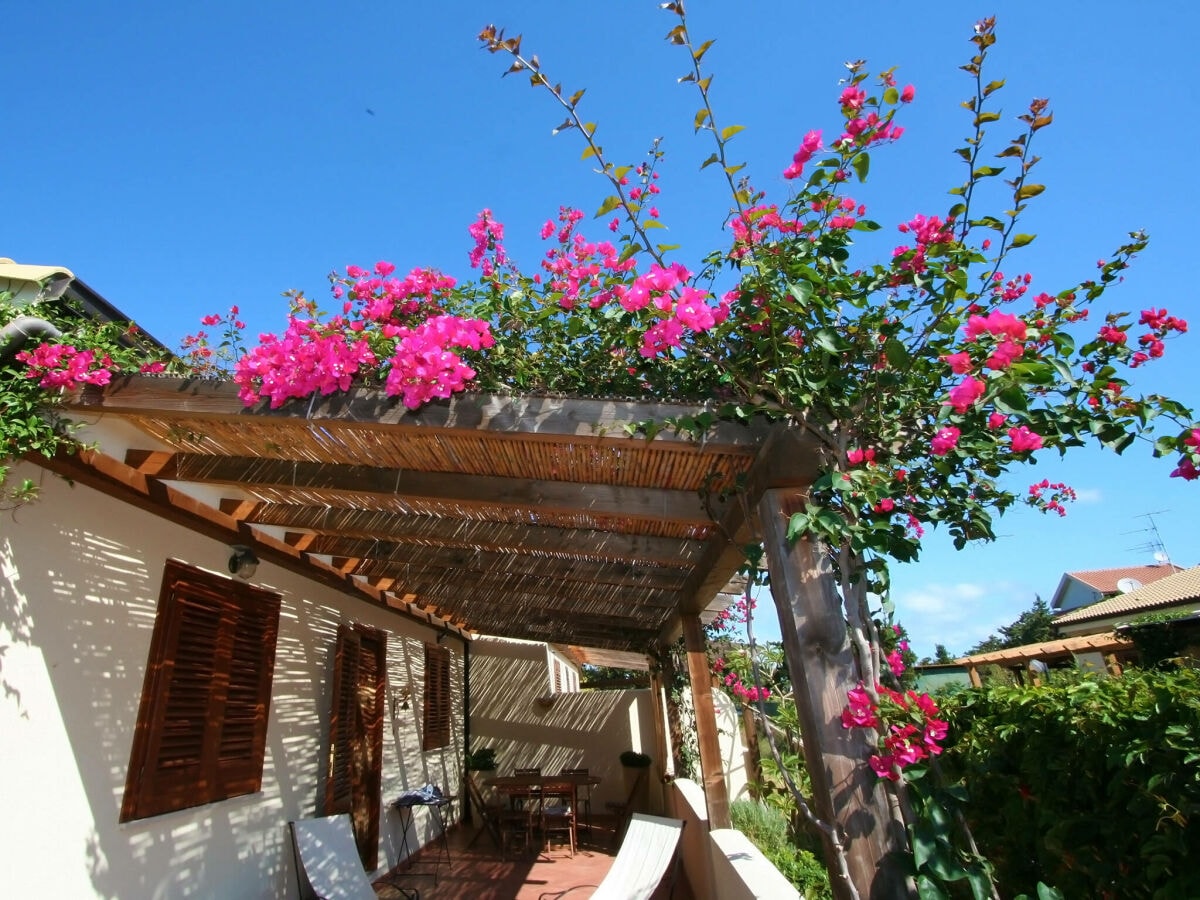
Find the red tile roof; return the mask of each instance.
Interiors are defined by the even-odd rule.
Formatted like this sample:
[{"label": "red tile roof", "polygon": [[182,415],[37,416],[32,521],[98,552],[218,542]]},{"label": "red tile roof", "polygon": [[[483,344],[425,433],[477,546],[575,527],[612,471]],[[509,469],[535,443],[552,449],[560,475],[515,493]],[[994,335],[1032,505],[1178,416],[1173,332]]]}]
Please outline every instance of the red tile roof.
[{"label": "red tile roof", "polygon": [[1145,586],[1136,590],[1058,615],[1053,620],[1055,625],[1078,623],[1120,615],[1134,615],[1176,605],[1200,601],[1200,566],[1185,570],[1180,570],[1171,577],[1158,579],[1157,583]]},{"label": "red tile roof", "polygon": [[1067,575],[1105,594],[1115,593],[1119,590],[1118,582],[1125,578],[1133,579],[1145,585],[1183,571],[1181,567],[1169,564],[1161,564],[1125,567],[1107,569],[1069,572]]}]

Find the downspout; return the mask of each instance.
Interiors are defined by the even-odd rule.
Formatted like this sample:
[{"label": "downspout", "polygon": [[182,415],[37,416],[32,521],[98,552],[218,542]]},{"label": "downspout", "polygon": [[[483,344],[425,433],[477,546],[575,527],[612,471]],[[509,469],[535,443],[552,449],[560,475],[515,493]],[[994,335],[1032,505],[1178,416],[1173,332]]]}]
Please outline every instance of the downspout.
[{"label": "downspout", "polygon": [[58,328],[48,321],[22,314],[0,329],[0,366],[8,364],[24,346],[29,339],[34,337],[51,338],[58,338],[63,335]]}]

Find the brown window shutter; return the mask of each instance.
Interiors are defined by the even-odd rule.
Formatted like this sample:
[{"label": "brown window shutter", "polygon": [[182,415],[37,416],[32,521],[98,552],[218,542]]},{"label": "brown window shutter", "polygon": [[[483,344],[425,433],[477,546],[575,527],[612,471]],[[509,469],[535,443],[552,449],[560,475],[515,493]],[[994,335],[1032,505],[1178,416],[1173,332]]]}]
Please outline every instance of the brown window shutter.
[{"label": "brown window shutter", "polygon": [[378,866],[378,843],[386,682],[386,633],[366,626],[340,625],[335,649],[330,726],[330,745],[323,810],[325,815],[350,813],[360,858],[370,872]]},{"label": "brown window shutter", "polygon": [[121,821],[145,817],[257,791],[261,785],[280,600],[280,596],[168,560],[165,568],[122,806]]},{"label": "brown window shutter", "polygon": [[451,695],[450,652],[448,648],[426,644],[425,649],[423,728],[422,750],[427,751],[449,746],[452,714]]}]

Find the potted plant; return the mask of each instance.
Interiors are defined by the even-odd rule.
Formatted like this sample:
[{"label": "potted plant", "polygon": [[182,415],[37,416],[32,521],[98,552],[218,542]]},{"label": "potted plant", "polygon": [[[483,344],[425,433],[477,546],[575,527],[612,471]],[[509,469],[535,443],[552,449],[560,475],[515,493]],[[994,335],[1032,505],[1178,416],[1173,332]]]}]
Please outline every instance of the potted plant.
[{"label": "potted plant", "polygon": [[624,784],[627,797],[625,815],[635,812],[648,812],[649,796],[649,768],[653,760],[649,755],[630,749],[620,753],[619,758],[623,768]]},{"label": "potted plant", "polygon": [[465,763],[467,771],[490,771],[496,769],[496,763],[495,758],[496,752],[494,748],[488,747],[467,752],[465,759]]},{"label": "potted plant", "polygon": [[622,765],[627,768],[640,769],[649,767],[652,761],[650,756],[640,752],[632,750],[626,750],[621,753],[619,757]]}]

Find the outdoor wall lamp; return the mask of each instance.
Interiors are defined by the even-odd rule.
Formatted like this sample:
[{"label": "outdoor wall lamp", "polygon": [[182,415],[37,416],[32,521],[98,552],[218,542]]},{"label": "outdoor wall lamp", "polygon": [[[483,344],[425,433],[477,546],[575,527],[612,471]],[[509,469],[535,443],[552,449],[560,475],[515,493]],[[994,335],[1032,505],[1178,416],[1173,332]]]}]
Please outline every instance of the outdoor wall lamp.
[{"label": "outdoor wall lamp", "polygon": [[251,548],[243,545],[232,545],[231,550],[231,555],[228,562],[228,568],[230,573],[243,580],[249,580],[255,574],[259,560]]}]

